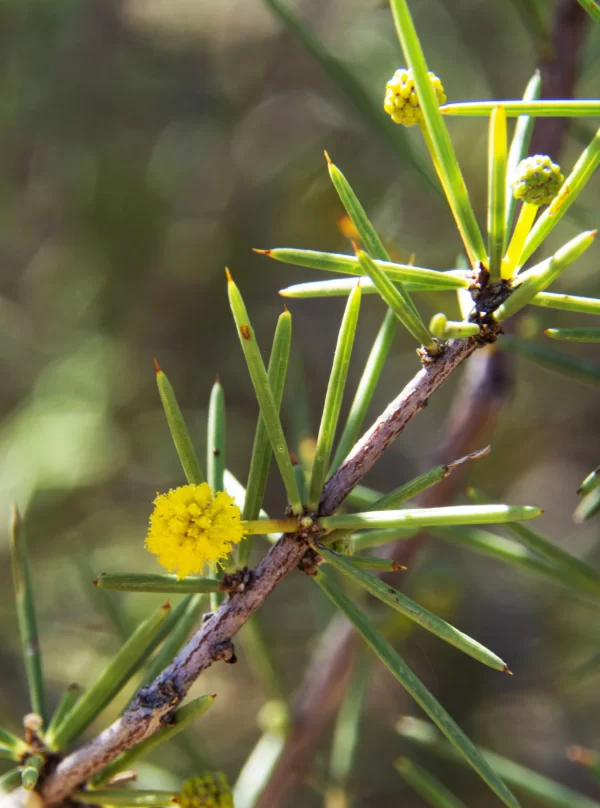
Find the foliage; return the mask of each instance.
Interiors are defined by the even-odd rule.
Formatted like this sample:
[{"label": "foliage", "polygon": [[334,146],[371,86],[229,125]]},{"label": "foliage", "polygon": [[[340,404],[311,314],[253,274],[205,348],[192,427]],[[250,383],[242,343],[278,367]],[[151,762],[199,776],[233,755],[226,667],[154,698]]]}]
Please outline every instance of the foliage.
[{"label": "foliage", "polygon": [[[409,507],[405,503],[442,482],[459,463],[437,466],[387,495],[356,487],[370,466],[360,464],[367,446],[377,460],[389,448],[385,428],[402,416],[409,422],[434,392],[471,354],[497,342],[586,381],[597,381],[598,368],[574,356],[561,357],[523,337],[504,337],[505,322],[527,316],[532,306],[562,309],[578,314],[600,313],[600,300],[547,291],[567,269],[593,245],[597,230],[585,230],[557,248],[549,237],[591,179],[600,161],[600,130],[566,173],[548,156],[525,157],[535,116],[587,116],[598,112],[598,102],[539,101],[539,76],[530,81],[522,102],[448,103],[440,81],[430,70],[406,0],[391,0],[391,12],[406,63],[387,84],[385,108],[394,123],[419,128],[467,255],[468,267],[447,272],[395,261],[346,176],[326,154],[328,172],[353,231],[353,255],[283,247],[258,251],[273,260],[345,274],[336,282],[296,284],[281,293],[292,298],[346,296],[317,436],[310,455],[293,456],[279,410],[290,365],[291,315],[286,311],[279,319],[267,368],[241,289],[226,269],[228,301],[259,411],[249,472],[244,485],[236,484],[228,468],[225,394],[219,380],[212,387],[206,422],[206,476],[197,456],[194,432],[167,377],[155,360],[158,389],[170,434],[188,484],[157,495],[146,545],[173,576],[124,571],[103,573],[94,581],[101,590],[186,594],[176,610],[163,603],[140,622],[87,692],[70,685],[52,715],[48,715],[28,549],[16,509],[11,524],[14,589],[32,713],[25,721],[25,737],[0,730],[0,755],[16,765],[4,776],[3,787],[43,791],[61,778],[57,757],[78,766],[66,753],[141,670],[142,678],[119,726],[135,728],[121,753],[91,762],[86,777],[64,795],[84,803],[107,805],[232,805],[232,791],[223,775],[207,773],[187,782],[180,790],[119,788],[128,769],[160,744],[172,740],[212,707],[214,696],[202,696],[179,708],[194,678],[180,673],[203,644],[210,644],[210,661],[236,661],[230,637],[220,635],[219,621],[234,613],[250,621],[252,649],[272,697],[262,739],[246,762],[233,792],[237,805],[254,806],[285,746],[290,717],[270,651],[253,613],[284,575],[273,561],[276,552],[301,561],[299,565],[452,745],[434,743],[454,760],[466,762],[505,805],[519,808],[512,787],[549,805],[593,806],[598,804],[475,745],[400,654],[380,612],[373,609],[366,593],[467,655],[497,671],[511,673],[499,655],[372,573],[396,573],[402,568],[392,559],[366,557],[363,550],[407,538],[426,526],[443,538],[560,583],[592,608],[600,596],[600,572],[520,523],[542,515],[540,506],[493,504],[479,490],[471,491],[475,504]],[[453,114],[488,118],[487,235],[481,231],[447,124]],[[347,801],[369,668],[361,654],[334,738],[326,799]],[[359,439],[398,326],[419,343],[412,380],[365,437]],[[341,418],[364,293],[379,296],[388,310],[370,351],[347,417]],[[368,117],[371,106],[317,40],[275,0],[268,2]],[[433,805],[461,805],[449,790],[416,764],[404,758],[395,765],[404,779]],[[288,507],[271,519],[263,509],[271,458],[275,459]],[[575,521],[588,520],[600,507],[597,470],[583,480]],[[550,328],[547,337],[567,341],[598,341],[597,328]],[[262,536],[275,545],[254,572],[247,568],[250,551],[248,536]],[[415,291],[433,299],[452,298],[452,302],[426,322],[415,301]],[[183,653],[177,656],[204,607],[203,593],[210,593],[213,616],[207,615]],[[485,524],[506,524],[516,542],[471,527]],[[507,119],[511,116],[521,116],[509,146]],[[272,582],[262,595],[252,598],[256,580]],[[528,266],[535,252],[548,244],[549,256]],[[376,124],[398,144],[404,144],[378,116]],[[344,488],[344,476],[355,461],[360,469]],[[513,228],[514,199],[524,200]],[[340,738],[347,732],[351,740],[345,749]],[[423,728],[424,745],[435,746]],[[331,512],[328,494],[338,503]]]}]

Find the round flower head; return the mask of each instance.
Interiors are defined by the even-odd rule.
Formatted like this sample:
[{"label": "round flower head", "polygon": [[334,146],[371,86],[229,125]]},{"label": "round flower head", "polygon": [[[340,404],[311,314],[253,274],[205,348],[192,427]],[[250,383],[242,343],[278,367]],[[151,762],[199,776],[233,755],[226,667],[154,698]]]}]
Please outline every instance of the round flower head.
[{"label": "round flower head", "polygon": [[184,784],[182,790],[174,800],[183,808],[234,808],[233,799],[231,789],[224,774],[217,771],[217,773],[209,773],[187,780]]},{"label": "round flower head", "polygon": [[[423,121],[423,114],[418,99],[412,70],[402,68],[397,70],[393,77],[386,83],[386,93],[384,103],[384,109],[391,117],[395,123],[410,126]],[[446,102],[446,96],[440,80],[434,73],[430,72],[428,74],[431,85],[434,90],[439,105]]]},{"label": "round flower head", "polygon": [[148,550],[156,555],[160,564],[180,579],[192,573],[200,573],[206,564],[215,564],[225,558],[231,549],[231,545],[239,542],[244,536],[239,510],[231,496],[224,492],[214,493],[206,482],[199,485],[188,485],[171,490],[166,494],[158,495],[154,502],[155,507],[150,519],[150,526],[145,545]]},{"label": "round flower head", "polygon": [[518,165],[513,183],[513,193],[516,199],[520,199],[524,202],[539,206],[549,204],[554,199],[564,182],[564,176],[561,172],[560,166],[555,163],[547,155],[534,155],[524,159]]}]

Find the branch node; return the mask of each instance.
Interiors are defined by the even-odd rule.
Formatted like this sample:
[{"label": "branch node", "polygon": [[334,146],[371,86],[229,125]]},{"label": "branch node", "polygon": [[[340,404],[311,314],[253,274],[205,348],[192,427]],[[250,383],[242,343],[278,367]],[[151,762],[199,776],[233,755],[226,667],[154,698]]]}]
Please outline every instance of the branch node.
[{"label": "branch node", "polygon": [[237,661],[234,646],[231,639],[226,639],[214,644],[212,650],[212,656],[215,661],[222,661],[229,664],[235,664]]},{"label": "branch node", "polygon": [[186,693],[184,689],[179,686],[175,680],[170,677],[164,680],[144,688],[141,688],[136,697],[136,701],[139,706],[160,714],[161,723],[168,722],[171,710],[177,706],[184,697]]},{"label": "branch node", "polygon": [[247,567],[243,567],[235,572],[225,574],[222,579],[221,588],[222,591],[232,594],[244,592],[252,583],[254,575],[253,571]]},{"label": "branch node", "polygon": [[313,548],[309,548],[298,564],[297,567],[300,571],[313,578],[316,575],[318,566],[323,560]]}]

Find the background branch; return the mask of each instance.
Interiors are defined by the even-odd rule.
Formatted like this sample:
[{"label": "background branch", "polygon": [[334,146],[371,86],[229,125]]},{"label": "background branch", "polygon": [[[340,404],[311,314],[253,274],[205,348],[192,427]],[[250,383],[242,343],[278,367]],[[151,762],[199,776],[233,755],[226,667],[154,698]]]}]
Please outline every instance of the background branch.
[{"label": "background branch", "polygon": [[[341,704],[359,643],[359,639],[351,624],[336,615],[325,632],[295,700],[293,721],[287,743],[256,808],[269,808],[274,805],[283,805],[291,789],[304,779],[309,770],[322,733]],[[482,445],[495,424],[510,387],[510,381],[506,374],[506,357],[491,346],[475,355],[466,367],[466,376],[448,418],[444,441],[437,453],[436,463],[448,463]],[[449,504],[462,484],[468,463],[420,496],[417,501],[421,507],[434,507]],[[389,548],[395,560],[409,566],[419,549],[426,534],[424,532],[407,541],[399,542]]]},{"label": "background branch", "polygon": [[[322,682],[338,683],[340,674],[351,671],[358,640],[351,626],[341,618],[335,617],[325,635],[323,644],[330,647],[330,657],[324,660],[321,650],[316,654],[298,693],[294,710],[294,718],[287,743],[266,787],[257,804],[257,808],[265,808],[282,803],[292,788],[305,777],[310,768],[321,734],[341,704],[349,676],[344,675],[339,686],[327,688],[322,686]],[[438,450],[437,462],[446,463],[472,451],[484,442],[484,436],[490,433],[512,385],[512,378],[505,355],[491,348],[477,354],[467,366],[465,382],[448,418],[445,440]],[[543,98],[573,98],[579,59],[589,21],[582,8],[571,0],[558,0],[555,10],[551,43],[543,43],[540,58]],[[565,118],[539,118],[534,129],[530,153],[546,153],[557,157],[563,149],[569,120]],[[451,502],[466,473],[465,467],[422,494],[418,501],[422,507],[440,506]],[[410,565],[419,550],[425,536],[424,532],[410,540],[396,543],[390,553],[398,563]],[[343,481],[331,478],[326,493],[333,503],[338,496],[337,487]]]},{"label": "background branch", "polygon": [[[558,0],[555,11],[551,41],[541,48],[539,63],[542,81],[542,99],[562,98],[568,99],[573,97],[578,73],[580,55],[588,28],[589,17],[581,6],[572,0]],[[557,158],[562,151],[570,120],[565,117],[537,119],[530,148],[530,154],[547,154]]]}]

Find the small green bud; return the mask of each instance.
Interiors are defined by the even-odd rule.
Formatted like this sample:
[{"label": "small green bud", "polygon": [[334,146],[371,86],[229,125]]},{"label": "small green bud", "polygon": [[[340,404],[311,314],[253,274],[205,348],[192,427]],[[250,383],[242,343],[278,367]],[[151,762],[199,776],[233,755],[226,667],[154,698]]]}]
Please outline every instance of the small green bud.
[{"label": "small green bud", "polygon": [[548,155],[535,155],[526,158],[520,162],[516,170],[513,186],[513,193],[515,198],[537,206],[549,204],[558,193],[564,182],[564,176],[561,172],[560,166],[553,162]]},{"label": "small green bud", "polygon": [[269,700],[260,709],[257,716],[257,722],[260,728],[264,731],[279,733],[284,733],[288,727],[290,718],[289,710],[284,702],[280,700]]},{"label": "small green bud", "polygon": [[231,789],[224,774],[220,772],[205,773],[201,776],[195,777],[185,781],[182,790],[177,796],[175,800],[182,808],[234,808],[233,799]]},{"label": "small green bud", "polygon": [[352,541],[348,537],[334,541],[331,546],[331,548],[333,551],[341,555],[352,555],[354,546]]},{"label": "small green bud", "polygon": [[[386,93],[384,103],[384,109],[391,117],[395,123],[410,126],[420,123],[423,119],[423,114],[417,97],[415,84],[412,69],[399,68],[386,85]],[[430,71],[428,75],[439,104],[445,103],[446,97],[440,79]]]}]

